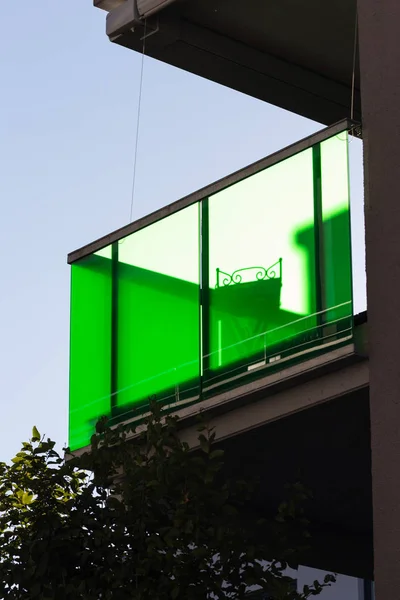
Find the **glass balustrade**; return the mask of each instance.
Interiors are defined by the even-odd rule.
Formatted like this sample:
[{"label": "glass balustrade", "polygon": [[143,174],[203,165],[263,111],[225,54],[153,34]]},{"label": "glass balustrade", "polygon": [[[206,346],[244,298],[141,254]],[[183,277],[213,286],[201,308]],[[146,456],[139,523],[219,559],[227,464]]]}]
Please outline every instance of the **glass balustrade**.
[{"label": "glass balustrade", "polygon": [[71,293],[70,410],[70,447],[75,450],[88,444],[97,419],[106,414],[115,423],[145,411],[150,397],[172,407],[197,401],[202,397],[251,378],[262,376],[291,362],[303,360],[351,340],[353,323],[348,155],[348,134],[345,127],[333,135],[329,129],[316,139],[259,162],[195,195],[186,206],[172,205],[168,215],[130,233],[123,233],[108,244],[73,261]]}]

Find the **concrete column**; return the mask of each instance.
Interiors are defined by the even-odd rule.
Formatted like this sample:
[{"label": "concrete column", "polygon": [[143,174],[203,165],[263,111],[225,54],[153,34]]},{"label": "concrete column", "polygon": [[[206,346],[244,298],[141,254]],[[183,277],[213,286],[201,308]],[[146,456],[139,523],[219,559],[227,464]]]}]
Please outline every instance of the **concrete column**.
[{"label": "concrete column", "polygon": [[376,600],[398,600],[400,596],[400,0],[358,0],[360,65],[364,147],[368,321],[370,344],[370,395],[374,532],[374,556],[376,591]]}]

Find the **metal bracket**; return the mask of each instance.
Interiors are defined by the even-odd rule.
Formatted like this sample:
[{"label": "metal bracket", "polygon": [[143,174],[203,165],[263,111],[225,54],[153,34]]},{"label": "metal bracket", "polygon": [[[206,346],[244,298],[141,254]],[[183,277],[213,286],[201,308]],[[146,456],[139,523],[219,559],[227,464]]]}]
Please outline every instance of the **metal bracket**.
[{"label": "metal bracket", "polygon": [[[142,41],[155,34],[159,32],[160,28],[159,27],[159,19],[157,15],[157,24],[156,28],[147,33],[139,39]],[[146,30],[147,26],[147,24],[145,27]],[[146,24],[146,20],[145,18],[145,22]]]}]

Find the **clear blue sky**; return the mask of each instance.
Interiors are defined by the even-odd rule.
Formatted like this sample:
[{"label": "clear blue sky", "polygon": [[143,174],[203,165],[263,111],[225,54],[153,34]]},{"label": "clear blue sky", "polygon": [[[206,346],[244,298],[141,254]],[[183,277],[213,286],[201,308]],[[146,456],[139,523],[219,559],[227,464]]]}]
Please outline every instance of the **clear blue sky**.
[{"label": "clear blue sky", "polygon": [[[129,221],[140,66],[140,56],[110,43],[105,34],[105,13],[93,8],[91,0],[43,0],[36,2],[3,2],[0,43],[1,109],[0,124],[1,272],[0,319],[0,370],[2,413],[0,432],[0,460],[8,460],[19,448],[19,443],[30,435],[32,424],[62,444],[67,442],[69,291],[69,269],[66,263],[67,253],[125,224]],[[147,58],[145,64],[136,189],[133,217],[137,218],[162,206],[317,130],[320,125]],[[361,172],[359,165],[355,170],[353,231],[355,236],[356,310],[364,310]],[[359,143],[353,142],[353,155],[360,161]]]}]

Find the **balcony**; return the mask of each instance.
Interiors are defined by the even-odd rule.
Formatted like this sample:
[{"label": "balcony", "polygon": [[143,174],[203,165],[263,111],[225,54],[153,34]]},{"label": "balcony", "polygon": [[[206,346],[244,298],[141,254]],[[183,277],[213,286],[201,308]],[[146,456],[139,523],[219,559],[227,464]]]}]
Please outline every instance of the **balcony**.
[{"label": "balcony", "polygon": [[237,391],[250,383],[278,377],[284,369],[299,369],[300,364],[339,352],[343,356],[353,354],[354,340],[348,152],[349,131],[354,132],[354,123],[343,121],[285,149],[69,255],[72,271],[71,299],[70,418],[70,447],[74,450],[88,446],[97,418],[106,414],[113,424],[139,417],[147,410],[149,398],[154,398],[170,410],[195,406],[205,401],[212,404],[214,396]]}]

